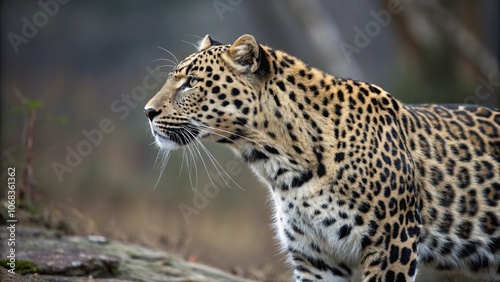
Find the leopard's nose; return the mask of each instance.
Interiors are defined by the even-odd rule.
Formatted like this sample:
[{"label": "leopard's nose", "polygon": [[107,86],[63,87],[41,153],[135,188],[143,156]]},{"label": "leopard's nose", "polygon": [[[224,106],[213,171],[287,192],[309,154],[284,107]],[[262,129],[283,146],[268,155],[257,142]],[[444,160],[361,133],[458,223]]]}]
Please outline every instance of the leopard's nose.
[{"label": "leopard's nose", "polygon": [[150,121],[153,121],[154,117],[158,116],[162,112],[160,108],[160,110],[156,110],[152,108],[147,108],[143,111],[145,111],[145,115],[149,118]]}]

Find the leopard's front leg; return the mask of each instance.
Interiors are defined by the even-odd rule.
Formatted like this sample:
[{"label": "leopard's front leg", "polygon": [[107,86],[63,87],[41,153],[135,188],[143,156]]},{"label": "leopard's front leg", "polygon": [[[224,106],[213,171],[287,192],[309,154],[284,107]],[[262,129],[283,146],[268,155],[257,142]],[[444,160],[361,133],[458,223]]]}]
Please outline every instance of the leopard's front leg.
[{"label": "leopard's front leg", "polygon": [[278,235],[283,246],[287,250],[291,265],[292,265],[294,274],[294,280],[298,282],[317,281],[349,282],[352,271],[346,266],[342,264],[338,265],[331,260],[331,255],[327,255],[327,250],[319,247],[318,238],[312,237],[311,231],[308,232],[304,230],[292,219],[286,220],[282,217],[278,217],[277,227]]},{"label": "leopard's front leg", "polygon": [[[283,248],[288,254],[289,260],[293,270],[294,276],[294,281],[298,282],[315,281],[349,282],[352,272],[350,268],[341,264],[339,265],[332,260],[332,256],[328,252],[330,248],[325,245],[326,244],[312,234],[315,232],[311,229],[309,224],[301,224],[295,219],[298,217],[290,217],[296,210],[285,209],[283,213],[280,204],[276,209],[276,222],[277,234]],[[300,214],[305,215],[306,211],[302,210]]]},{"label": "leopard's front leg", "polygon": [[340,266],[331,264],[320,258],[316,257],[312,257],[290,247],[289,252],[292,262],[294,274],[294,280],[297,282],[328,281],[337,282],[350,282],[350,271],[345,269]]},{"label": "leopard's front leg", "polygon": [[[364,282],[411,282],[415,281],[417,270],[417,247],[419,228],[415,225],[405,226],[401,226],[396,222],[392,224],[387,223],[379,227],[381,232],[372,238],[364,240],[365,247],[362,252],[362,276]],[[398,235],[394,239],[394,234]],[[402,243],[402,237],[405,239]],[[406,234],[402,236],[399,234]]]}]

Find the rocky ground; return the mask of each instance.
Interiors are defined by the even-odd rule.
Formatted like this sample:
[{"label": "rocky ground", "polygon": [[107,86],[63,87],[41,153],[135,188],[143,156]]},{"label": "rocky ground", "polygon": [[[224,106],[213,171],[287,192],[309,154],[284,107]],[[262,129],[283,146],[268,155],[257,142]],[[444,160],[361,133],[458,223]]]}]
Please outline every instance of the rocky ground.
[{"label": "rocky ground", "polygon": [[[14,275],[8,273],[7,269],[0,267],[0,281],[51,281],[55,282],[78,281],[98,281],[102,282],[133,281],[207,281],[250,282],[254,280],[239,277],[205,265],[186,261],[179,257],[161,251],[153,250],[137,245],[117,242],[100,236],[64,236],[55,231],[39,227],[26,227],[18,226],[16,230],[16,258],[18,262],[22,260],[30,262],[36,266],[35,273],[22,275],[18,274]],[[0,257],[4,258],[8,255],[5,243],[8,235],[6,227],[1,225],[0,234],[0,240],[3,244],[0,250]]]}]

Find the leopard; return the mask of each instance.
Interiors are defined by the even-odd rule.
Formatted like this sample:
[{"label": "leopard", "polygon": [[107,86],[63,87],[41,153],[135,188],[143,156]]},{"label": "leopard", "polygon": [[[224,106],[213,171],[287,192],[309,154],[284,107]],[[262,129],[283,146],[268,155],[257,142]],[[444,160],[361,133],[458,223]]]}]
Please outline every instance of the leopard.
[{"label": "leopard", "polygon": [[206,35],[200,42],[198,50],[177,64],[168,75],[164,85],[144,107],[157,147],[168,152],[206,140],[227,145],[248,165],[268,188],[273,207],[276,236],[291,268],[294,281],[351,281],[356,273],[366,282],[415,281],[419,270],[429,267],[439,273],[459,273],[481,281],[500,281],[500,110],[483,106],[460,104],[404,104],[377,85],[351,79],[337,77],[310,66],[296,57],[257,42],[252,35],[244,34],[231,44],[223,44]]}]

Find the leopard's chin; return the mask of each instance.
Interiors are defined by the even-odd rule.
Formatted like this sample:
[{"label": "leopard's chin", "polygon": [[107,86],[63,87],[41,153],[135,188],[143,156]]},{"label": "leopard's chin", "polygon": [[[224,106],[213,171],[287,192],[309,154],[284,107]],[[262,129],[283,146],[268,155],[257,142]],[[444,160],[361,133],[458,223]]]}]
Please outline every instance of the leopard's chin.
[{"label": "leopard's chin", "polygon": [[158,147],[163,150],[168,151],[173,151],[183,146],[181,145],[176,142],[169,139],[158,133],[154,132],[153,134],[155,138],[155,142]]}]

